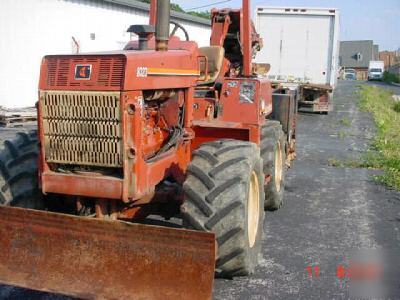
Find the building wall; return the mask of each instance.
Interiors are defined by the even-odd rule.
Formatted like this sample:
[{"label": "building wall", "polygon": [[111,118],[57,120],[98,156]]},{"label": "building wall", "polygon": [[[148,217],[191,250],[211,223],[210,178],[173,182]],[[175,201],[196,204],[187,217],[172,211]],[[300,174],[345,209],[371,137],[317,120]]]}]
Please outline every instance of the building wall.
[{"label": "building wall", "polygon": [[368,68],[355,68],[356,74],[356,76],[357,80],[367,80],[368,78]]},{"label": "building wall", "polygon": [[[13,107],[33,106],[37,99],[37,89],[41,59],[45,54],[66,54],[75,53],[76,49],[72,36],[80,43],[81,52],[120,50],[132,38],[126,31],[130,24],[148,24],[148,13],[137,9],[95,0],[1,0],[0,19],[0,106]],[[197,41],[201,47],[209,44],[210,26],[178,20],[187,29],[192,40]]]}]

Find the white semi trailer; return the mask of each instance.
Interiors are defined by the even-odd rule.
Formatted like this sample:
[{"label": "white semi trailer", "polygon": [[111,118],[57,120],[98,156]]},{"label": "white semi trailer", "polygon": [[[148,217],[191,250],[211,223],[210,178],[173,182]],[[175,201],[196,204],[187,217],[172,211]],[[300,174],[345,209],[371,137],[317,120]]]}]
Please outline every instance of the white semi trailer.
[{"label": "white semi trailer", "polygon": [[319,112],[329,112],[332,107],[332,94],[337,82],[339,63],[338,59],[339,49],[339,13],[338,9],[322,8],[301,8],[257,6],[255,14],[255,25],[258,32],[263,39],[264,47],[256,56],[255,63],[270,64],[268,75],[271,81],[299,91],[299,108]]}]

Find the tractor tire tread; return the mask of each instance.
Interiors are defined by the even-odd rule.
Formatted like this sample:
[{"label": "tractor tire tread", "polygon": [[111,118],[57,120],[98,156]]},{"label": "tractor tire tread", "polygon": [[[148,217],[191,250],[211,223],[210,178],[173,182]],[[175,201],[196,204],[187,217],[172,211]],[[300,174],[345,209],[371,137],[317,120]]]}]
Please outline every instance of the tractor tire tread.
[{"label": "tractor tire tread", "polygon": [[200,195],[194,191],[191,187],[187,186],[184,186],[185,191],[187,196],[187,200],[189,201],[201,211],[206,217],[210,217],[213,213],[213,211],[208,205],[208,204],[203,201],[201,195]]},{"label": "tractor tire tread", "polygon": [[216,224],[226,217],[230,213],[236,208],[242,205],[243,204],[239,201],[235,201],[229,204],[225,207],[214,213],[214,215],[205,223],[205,227],[210,230],[212,230]]},{"label": "tractor tire tread", "polygon": [[4,141],[4,146],[0,151],[0,204],[35,209],[44,209],[44,203],[38,185],[38,168],[37,164],[38,150],[37,130],[26,132],[18,132],[13,139]]},{"label": "tractor tire tread", "polygon": [[220,247],[226,242],[228,241],[236,235],[237,235],[243,231],[243,229],[239,227],[237,227],[230,230],[221,236],[222,237],[217,238],[217,243],[219,246]]},{"label": "tractor tire tread", "polygon": [[197,156],[202,158],[209,162],[212,166],[216,165],[218,163],[218,159],[216,158],[208,152],[203,150],[197,150],[193,152],[194,156]]},{"label": "tractor tire tread", "polygon": [[[261,248],[262,222],[264,216],[263,205],[260,201],[260,218],[256,241],[253,248],[249,248],[247,234],[247,199],[248,195],[246,191],[252,170],[256,170],[259,181],[263,182],[262,165],[259,148],[253,143],[227,139],[202,144],[199,149],[193,152],[193,158],[188,170],[187,177],[183,187],[185,198],[182,208],[183,226],[191,229],[214,232],[218,246],[216,269],[219,276],[230,278],[236,276],[249,274],[253,272],[258,260],[258,252]],[[264,190],[261,183],[259,189],[261,200],[264,201]],[[210,179],[213,183],[211,186]]]},{"label": "tractor tire tread", "polygon": [[224,256],[223,256],[216,261],[216,267],[219,268],[235,258],[244,252],[244,249],[240,248],[236,248],[238,249],[235,249],[231,252]]},{"label": "tractor tire tread", "polygon": [[188,172],[189,173],[198,178],[207,188],[209,190],[213,189],[215,186],[214,182],[213,181],[210,177],[210,176],[206,174],[203,170],[198,167],[194,165],[190,165],[187,170]]},{"label": "tractor tire tread", "polygon": [[227,152],[236,150],[241,148],[245,148],[252,147],[249,145],[235,145],[231,146],[225,147],[219,150],[214,153],[215,156],[219,156]]},{"label": "tractor tire tread", "polygon": [[210,177],[214,177],[219,173],[223,171],[232,165],[241,161],[246,160],[246,157],[239,157],[226,161],[218,165],[209,172]]},{"label": "tractor tire tread", "polygon": [[218,196],[228,189],[235,185],[240,184],[240,183],[242,179],[239,177],[235,177],[228,180],[222,184],[218,186],[209,194],[205,197],[205,199],[208,203],[212,204]]},{"label": "tractor tire tread", "polygon": [[203,225],[199,222],[198,223],[197,219],[192,216],[192,214],[183,212],[183,214],[182,212],[183,217],[188,224],[189,226],[190,224],[190,229],[192,229],[202,231],[206,231],[206,230]]},{"label": "tractor tire tread", "polygon": [[[265,187],[265,209],[272,211],[280,209],[283,204],[283,199],[285,179],[285,161],[286,157],[285,148],[286,142],[284,133],[282,129],[282,126],[279,121],[271,120],[267,120],[266,124],[262,127],[261,140],[261,155],[263,159],[263,170],[265,175],[270,175],[270,181]],[[282,180],[280,190],[276,189],[274,174],[275,176],[275,152],[279,141],[282,149]]]}]

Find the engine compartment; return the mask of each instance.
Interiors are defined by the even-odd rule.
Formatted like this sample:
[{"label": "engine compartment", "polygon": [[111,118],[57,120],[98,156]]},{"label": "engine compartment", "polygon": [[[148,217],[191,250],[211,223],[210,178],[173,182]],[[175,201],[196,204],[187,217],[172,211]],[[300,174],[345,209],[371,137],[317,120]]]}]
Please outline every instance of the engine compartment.
[{"label": "engine compartment", "polygon": [[143,97],[144,101],[143,108],[143,116],[142,120],[144,136],[143,145],[143,155],[146,160],[154,160],[159,155],[166,152],[178,144],[183,134],[184,110],[184,92],[177,90],[168,90],[158,91],[147,91],[143,92]]}]

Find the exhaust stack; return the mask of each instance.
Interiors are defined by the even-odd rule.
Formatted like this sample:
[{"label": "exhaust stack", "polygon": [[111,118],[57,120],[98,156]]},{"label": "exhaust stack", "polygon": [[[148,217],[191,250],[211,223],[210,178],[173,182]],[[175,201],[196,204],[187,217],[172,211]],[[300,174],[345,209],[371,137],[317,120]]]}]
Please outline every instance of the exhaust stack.
[{"label": "exhaust stack", "polygon": [[170,0],[157,0],[157,9],[156,32],[156,51],[168,51],[168,45],[170,30],[169,23],[170,25]]}]

